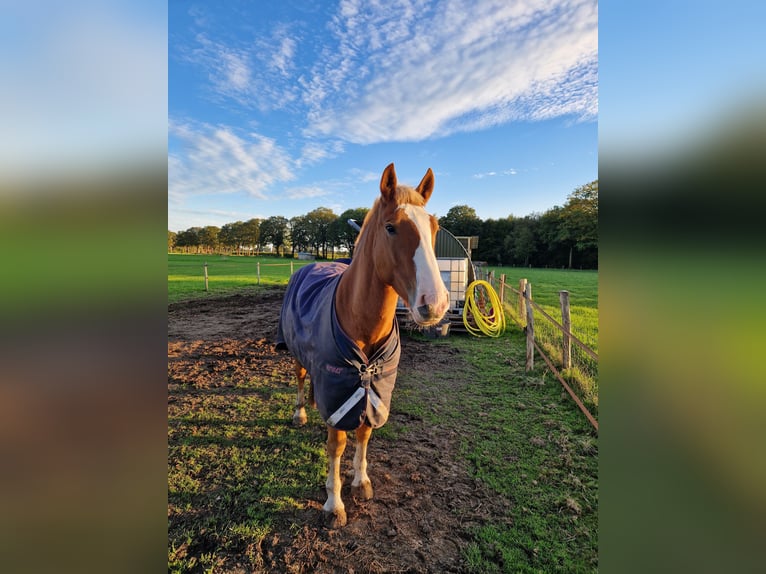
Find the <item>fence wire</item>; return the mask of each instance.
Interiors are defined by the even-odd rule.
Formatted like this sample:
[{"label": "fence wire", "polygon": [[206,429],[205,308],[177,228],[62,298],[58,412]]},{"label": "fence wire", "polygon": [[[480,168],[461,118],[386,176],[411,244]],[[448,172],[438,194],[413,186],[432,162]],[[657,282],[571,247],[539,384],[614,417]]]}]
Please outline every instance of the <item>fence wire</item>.
[{"label": "fence wire", "polygon": [[[535,340],[548,359],[559,371],[561,375],[575,390],[580,400],[593,410],[598,409],[598,342],[597,319],[587,308],[578,307],[576,301],[570,299],[571,330],[569,331],[571,360],[569,368],[563,369],[563,355],[565,334],[560,306],[540,305],[534,301],[534,289],[532,289],[532,302]],[[481,269],[477,275],[489,282],[498,293],[502,293],[503,301],[510,326],[514,325],[523,330],[527,323],[525,304],[518,287],[507,283],[501,284],[501,280]]]}]

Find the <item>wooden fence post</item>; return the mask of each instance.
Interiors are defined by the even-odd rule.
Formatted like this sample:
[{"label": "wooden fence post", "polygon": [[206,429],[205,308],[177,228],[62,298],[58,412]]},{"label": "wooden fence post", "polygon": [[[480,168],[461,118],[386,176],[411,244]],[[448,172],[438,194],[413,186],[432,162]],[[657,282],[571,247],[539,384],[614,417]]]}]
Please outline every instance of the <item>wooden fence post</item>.
[{"label": "wooden fence post", "polygon": [[526,313],[525,308],[525,300],[524,300],[527,281],[526,277],[519,280],[518,301],[518,315],[521,326],[524,328],[526,323],[525,320]]},{"label": "wooden fence post", "polygon": [[493,284],[494,276],[494,271],[489,271],[488,274],[487,282],[491,285]]},{"label": "wooden fence post", "polygon": [[208,289],[208,266],[206,261],[204,264],[204,278],[205,290],[207,293]]},{"label": "wooden fence post", "polygon": [[526,371],[532,370],[534,366],[534,323],[532,303],[531,283],[527,282],[525,291],[527,323],[526,328]]},{"label": "wooden fence post", "polygon": [[290,264],[290,275],[291,277],[294,271],[293,262],[293,261],[291,261]]},{"label": "wooden fence post", "polygon": [[504,296],[505,284],[506,276],[505,274],[501,274],[500,278],[499,291],[498,296],[499,294],[499,299],[501,303],[501,306],[504,306]]},{"label": "wooden fence post", "polygon": [[559,291],[562,319],[562,326],[564,327],[562,351],[562,368],[567,369],[571,368],[571,323],[569,297],[569,292],[565,290]]},{"label": "wooden fence post", "polygon": [[260,262],[257,262],[257,284],[260,285],[260,276],[261,278],[260,271]]}]

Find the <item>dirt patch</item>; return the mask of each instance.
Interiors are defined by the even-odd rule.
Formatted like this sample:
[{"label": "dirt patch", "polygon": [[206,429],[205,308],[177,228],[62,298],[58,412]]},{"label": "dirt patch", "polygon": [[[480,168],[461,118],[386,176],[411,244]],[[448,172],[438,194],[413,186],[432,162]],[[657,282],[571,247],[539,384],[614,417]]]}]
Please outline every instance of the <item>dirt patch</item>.
[{"label": "dirt patch", "polygon": [[[410,392],[426,398],[424,409],[441,410],[471,379],[472,368],[455,348],[403,336],[400,374],[394,394],[389,424],[398,429],[396,439],[372,436],[368,451],[369,473],[376,493],[372,501],[355,501],[350,492],[350,477],[345,480],[343,496],[348,516],[347,527],[332,531],[321,525],[321,507],[327,497],[320,485],[299,511],[276,522],[258,549],[261,572],[466,572],[464,553],[473,526],[507,520],[509,504],[471,477],[460,455],[461,441],[469,440],[459,423],[435,425],[425,416],[397,412],[397,392]],[[230,385],[235,393],[236,379],[280,371],[290,378],[290,355],[272,350],[283,290],[272,290],[261,293],[170,305],[168,325],[169,384],[172,388],[182,385],[199,389]],[[227,550],[225,560],[214,570],[221,572],[251,572],[253,560]],[[352,432],[344,458],[344,470],[350,473],[353,444]],[[420,382],[438,379],[439,385],[425,390]]]},{"label": "dirt patch", "polygon": [[201,341],[213,342],[229,339],[236,339],[240,340],[265,338],[273,341],[276,335],[279,311],[284,293],[284,289],[271,289],[252,294],[239,294],[224,298],[204,299],[172,304],[168,305],[168,341]]}]

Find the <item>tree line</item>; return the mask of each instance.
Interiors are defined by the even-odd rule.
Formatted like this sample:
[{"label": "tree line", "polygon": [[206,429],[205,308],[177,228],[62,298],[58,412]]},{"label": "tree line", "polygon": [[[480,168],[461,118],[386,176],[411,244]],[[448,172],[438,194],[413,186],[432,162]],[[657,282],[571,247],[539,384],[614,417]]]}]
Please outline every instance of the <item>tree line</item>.
[{"label": "tree line", "polygon": [[[541,214],[482,220],[469,205],[454,206],[439,220],[439,224],[456,236],[479,236],[478,248],[472,250],[473,261],[485,261],[491,265],[510,266],[558,267],[594,269],[598,267],[598,179],[574,189],[563,206],[555,206]],[[357,232],[347,223],[350,218],[361,224],[369,208],[348,209],[338,216],[330,208],[320,207],[308,213],[288,219],[280,216],[227,223],[220,228],[216,226],[194,227],[178,232],[168,231],[168,252],[250,254],[261,253],[267,245],[274,254],[293,257],[298,252],[308,252],[323,258],[334,257],[336,248],[352,254]]]}]

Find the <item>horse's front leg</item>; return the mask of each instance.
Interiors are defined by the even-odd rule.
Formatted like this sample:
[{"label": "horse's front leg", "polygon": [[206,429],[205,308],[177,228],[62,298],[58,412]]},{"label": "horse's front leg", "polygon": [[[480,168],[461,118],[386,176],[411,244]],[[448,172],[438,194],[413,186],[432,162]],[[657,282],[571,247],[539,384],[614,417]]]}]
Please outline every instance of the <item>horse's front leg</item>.
[{"label": "horse's front leg", "polygon": [[296,409],[293,416],[293,424],[297,426],[302,426],[306,424],[307,420],[307,416],[305,408],[305,399],[304,388],[307,371],[300,362],[296,359],[294,363],[294,370],[297,382],[297,390]]},{"label": "horse's front leg", "polygon": [[341,498],[342,482],[340,472],[341,458],[345,449],[347,437],[345,431],[338,430],[328,426],[327,453],[329,462],[328,475],[326,483],[326,489],[328,497],[324,506],[325,522],[331,528],[338,528],[346,525],[347,519],[344,504]]},{"label": "horse's front leg", "polygon": [[373,489],[367,473],[367,448],[372,429],[369,425],[363,424],[356,430],[356,445],[353,463],[354,477],[352,483],[352,495],[357,498],[363,500],[370,500],[373,496]]}]

